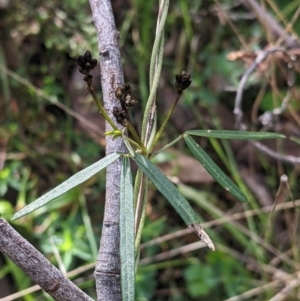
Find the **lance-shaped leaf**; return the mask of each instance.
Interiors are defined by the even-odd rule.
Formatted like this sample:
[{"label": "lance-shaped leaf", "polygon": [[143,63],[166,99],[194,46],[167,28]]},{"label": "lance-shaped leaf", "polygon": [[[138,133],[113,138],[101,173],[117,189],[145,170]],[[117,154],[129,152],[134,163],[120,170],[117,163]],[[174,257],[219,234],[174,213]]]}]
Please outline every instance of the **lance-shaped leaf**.
[{"label": "lance-shaped leaf", "polygon": [[133,159],[139,167],[152,182],[156,187],[166,198],[181,217],[188,226],[191,227],[198,236],[211,250],[215,250],[213,243],[207,234],[203,229],[199,223],[199,219],[194,211],[187,201],[165,175],[152,163],[149,160],[137,153]]},{"label": "lance-shaped leaf", "polygon": [[214,162],[202,148],[188,135],[184,135],[184,138],[187,145],[194,155],[215,180],[224,188],[240,200],[244,202],[248,201],[246,197],[243,193],[224,173]]},{"label": "lance-shaped leaf", "polygon": [[122,301],[134,301],[135,293],[135,246],[134,241],[135,237],[134,228],[134,217],[133,194],[132,179],[129,158],[124,156],[121,174],[120,195],[120,248],[121,270]]},{"label": "lance-shaped leaf", "polygon": [[45,205],[51,201],[65,193],[71,189],[86,181],[101,170],[106,167],[118,158],[119,158],[121,154],[113,153],[109,155],[77,173],[64,182],[48,192],[33,202],[16,213],[12,218],[13,221]]},{"label": "lance-shaped leaf", "polygon": [[146,175],[152,182],[156,187],[166,198],[178,213],[187,225],[196,224],[200,222],[196,214],[188,202],[180,193],[176,188],[164,174],[152,163],[147,159],[139,154],[136,153],[135,157],[133,159],[139,167]]},{"label": "lance-shaped leaf", "polygon": [[286,138],[284,135],[276,133],[262,132],[253,132],[241,131],[219,130],[213,130],[207,129],[209,130],[190,130],[185,132],[185,134],[196,136],[215,138],[224,139],[230,139],[257,140],[270,139],[279,138]]}]

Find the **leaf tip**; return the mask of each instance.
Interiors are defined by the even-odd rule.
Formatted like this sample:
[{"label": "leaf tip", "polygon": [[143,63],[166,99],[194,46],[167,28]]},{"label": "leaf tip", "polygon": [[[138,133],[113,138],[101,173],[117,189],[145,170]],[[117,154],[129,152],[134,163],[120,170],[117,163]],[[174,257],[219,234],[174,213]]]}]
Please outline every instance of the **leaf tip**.
[{"label": "leaf tip", "polygon": [[14,214],[12,218],[10,220],[11,222],[17,220],[15,219],[19,219],[18,218],[17,214]]},{"label": "leaf tip", "polygon": [[246,196],[242,193],[241,194],[239,197],[239,201],[240,199],[241,201],[246,203],[247,201],[248,203],[248,200]]},{"label": "leaf tip", "polygon": [[198,236],[203,243],[207,245],[207,247],[211,249],[213,251],[215,251],[215,247],[213,243],[208,234],[204,231],[203,227],[199,224],[190,224],[189,227],[191,227],[193,230]]}]

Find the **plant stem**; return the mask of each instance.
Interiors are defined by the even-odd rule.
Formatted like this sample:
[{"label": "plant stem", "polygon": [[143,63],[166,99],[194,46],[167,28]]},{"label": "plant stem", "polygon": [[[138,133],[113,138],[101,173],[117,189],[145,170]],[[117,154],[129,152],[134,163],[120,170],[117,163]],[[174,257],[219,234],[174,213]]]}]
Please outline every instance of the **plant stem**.
[{"label": "plant stem", "polygon": [[137,132],[131,122],[130,117],[127,111],[126,117],[128,124],[126,126],[133,137],[135,142],[136,142],[141,149],[143,154],[146,154],[147,152],[146,148],[140,138]]},{"label": "plant stem", "polygon": [[101,103],[96,94],[93,86],[91,85],[87,85],[87,89],[88,91],[92,96],[96,105],[101,113],[105,119],[111,126],[114,130],[118,130],[117,126],[114,123],[105,110]]},{"label": "plant stem", "polygon": [[165,128],[172,114],[173,113],[176,106],[180,98],[181,94],[178,94],[174,102],[168,112],[160,128],[156,134],[156,135],[153,142],[150,147],[149,152],[150,153],[151,153],[154,147],[161,136],[161,135]]},{"label": "plant stem", "polygon": [[135,141],[131,139],[127,136],[126,135],[126,139],[133,145],[138,148],[140,148],[140,145]]},{"label": "plant stem", "polygon": [[146,215],[146,208],[148,197],[148,184],[149,182],[147,177],[143,176],[141,188],[140,187],[139,200],[141,201],[138,205],[137,210],[136,208],[136,217],[138,216],[135,221],[135,230],[136,234],[135,243],[135,251],[136,255],[140,252],[139,247],[140,249],[140,243],[143,229]]},{"label": "plant stem", "polygon": [[[107,300],[122,301],[120,270],[120,254],[119,250],[120,238],[120,194],[121,170],[123,162],[121,157],[106,168],[106,189],[105,206],[100,247],[94,273],[96,284],[97,300]],[[99,51],[100,55],[99,62],[101,70],[101,81],[104,107],[108,110],[103,112],[103,116],[109,113],[110,117],[106,119],[106,132],[111,131],[111,128],[122,131],[121,125],[116,125],[111,121],[114,106],[120,108],[120,102],[112,92],[122,85],[124,81],[120,52],[118,44],[118,33],[116,29],[110,0],[89,0],[93,17],[93,21],[97,30]],[[115,152],[128,153],[122,138],[114,138],[106,135],[106,155]]]},{"label": "plant stem", "polygon": [[180,136],[176,138],[176,139],[169,143],[159,150],[152,155],[150,154],[151,157],[153,157],[159,153],[167,149],[176,143],[183,138],[183,135],[180,135]]},{"label": "plant stem", "polygon": [[163,56],[164,36],[163,32],[165,23],[167,16],[169,5],[169,0],[162,0],[160,4],[159,15],[160,13],[157,23],[157,28],[151,56],[150,69],[149,80],[150,78],[150,94],[145,108],[141,134],[142,141],[147,145],[148,143],[148,138],[151,134],[152,129],[150,127],[152,126],[149,122],[153,117],[154,112],[150,113],[153,108],[155,112],[155,98],[160,76],[162,66]]}]

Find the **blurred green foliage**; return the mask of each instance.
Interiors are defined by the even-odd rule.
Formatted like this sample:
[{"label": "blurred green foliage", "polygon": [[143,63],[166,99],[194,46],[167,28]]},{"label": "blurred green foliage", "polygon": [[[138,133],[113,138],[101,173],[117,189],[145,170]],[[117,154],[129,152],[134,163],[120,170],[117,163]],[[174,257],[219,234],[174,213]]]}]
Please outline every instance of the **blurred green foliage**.
[{"label": "blurred green foliage", "polygon": [[[82,168],[104,156],[104,148],[100,138],[92,139],[86,133],[78,129],[74,119],[26,85],[1,72],[0,96],[5,104],[0,117],[0,145],[4,142],[7,158],[4,168],[0,172],[0,214],[8,221],[13,213]],[[222,128],[224,122],[232,120],[232,112],[236,87],[247,66],[242,61],[228,61],[225,56],[232,51],[244,50],[239,38],[221,17],[219,8],[212,1],[176,0],[171,3],[165,34],[166,40],[165,55],[160,92],[158,96],[159,121],[169,103],[168,91],[173,89],[174,74],[186,70],[193,73],[193,83],[185,93],[178,115],[173,120],[165,135],[166,141],[170,141],[190,125],[196,128]],[[0,64],[8,68],[68,107],[72,107],[70,84],[75,68],[75,57],[89,48],[94,54],[98,53],[96,33],[87,1],[26,1],[9,1],[7,7],[0,8]],[[237,257],[221,251],[207,253],[199,249],[176,255],[178,259],[168,258],[160,262],[154,261],[137,269],[137,300],[223,300],[272,281],[275,274],[265,272],[264,268],[276,255],[250,239],[233,223],[211,230],[214,240],[240,252],[244,257],[255,261],[258,268],[253,272]],[[95,261],[101,233],[105,185],[105,173],[101,173],[88,182],[69,192],[44,208],[13,224],[16,229],[56,264],[60,261],[67,271]],[[126,81],[131,83],[143,107],[148,97],[148,78],[150,57],[154,39],[158,5],[157,1],[134,0],[130,3],[113,1],[117,25],[120,32],[120,42]],[[225,216],[232,208],[239,210],[233,200],[212,184],[194,183],[186,193],[197,192],[189,196],[204,221]],[[142,242],[176,231],[177,218],[161,196],[152,191]],[[264,28],[257,21],[244,17],[246,10],[229,0],[221,3],[222,10],[230,16],[239,34],[246,40],[249,50],[260,50],[269,42]],[[290,186],[296,198],[300,195],[297,183],[300,174],[293,166],[277,164],[261,155],[250,167],[262,175],[268,189],[275,196],[279,183],[279,173],[283,171],[290,175]],[[260,207],[255,198],[245,187],[237,166],[239,160],[228,143],[212,140],[200,141],[226,169],[228,174],[244,189],[251,201],[248,209]],[[142,258],[176,249],[197,241],[195,236],[180,237],[145,248],[141,253]],[[19,291],[34,284],[12,263],[6,259],[0,269],[0,277],[9,276],[13,281],[12,292]],[[260,113],[278,106],[286,92],[286,85],[277,67],[279,94],[269,87],[258,106]],[[251,108],[263,81],[260,74],[253,74],[247,85],[244,102],[246,116],[250,119]],[[263,236],[270,215],[261,215],[257,218],[241,223],[244,227],[248,226],[253,235]],[[287,2],[276,0],[277,4],[283,16],[290,20],[299,4],[296,0]],[[79,284],[91,297],[95,297],[94,284],[91,279],[92,269],[81,275]],[[266,242],[274,244],[280,255],[291,250],[289,245],[274,235],[274,239]],[[24,296],[23,300],[49,300],[40,292]],[[278,269],[290,274],[295,271],[295,266],[283,261]],[[284,224],[287,230],[281,234],[288,238],[292,232],[289,225],[280,220],[279,225]],[[298,17],[292,29],[299,34],[300,22]],[[297,99],[292,98],[291,107],[299,111]],[[141,110],[133,116],[137,125],[141,119]],[[259,300],[264,300],[274,291],[260,294]],[[248,166],[249,161],[243,160],[241,164]],[[287,112],[282,118],[291,119]],[[298,251],[299,246],[295,240],[294,247]]]},{"label": "blurred green foliage", "polygon": [[186,283],[188,293],[194,298],[204,296],[208,296],[215,300],[220,300],[223,298],[224,294],[230,297],[243,292],[251,288],[252,288],[251,281],[251,276],[247,270],[245,270],[244,265],[229,255],[218,252],[209,253],[206,257],[205,263],[201,263],[190,265],[184,272],[184,276]]}]

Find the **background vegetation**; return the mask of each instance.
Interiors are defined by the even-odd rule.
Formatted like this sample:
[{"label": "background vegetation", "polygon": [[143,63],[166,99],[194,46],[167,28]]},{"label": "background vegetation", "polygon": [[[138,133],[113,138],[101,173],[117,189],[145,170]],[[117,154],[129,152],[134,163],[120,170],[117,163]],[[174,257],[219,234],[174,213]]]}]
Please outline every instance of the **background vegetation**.
[{"label": "background vegetation", "polygon": [[[203,138],[197,141],[248,196],[249,203],[244,206],[216,184],[190,156],[182,143],[156,157],[156,162],[174,181],[200,215],[216,245],[217,252],[199,249],[198,238],[185,230],[184,224],[160,194],[151,190],[142,247],[141,261],[137,276],[137,300],[268,300],[294,280],[298,283],[290,289],[284,300],[299,300],[299,234],[299,214],[294,205],[299,206],[299,165],[280,162],[259,152],[246,142],[232,143]],[[1,107],[0,146],[0,211],[3,217],[9,220],[13,213],[76,172],[104,156],[105,145],[103,121],[87,92],[76,66],[75,58],[87,49],[97,54],[97,42],[88,2],[83,0],[42,2],[41,1],[0,1],[0,103]],[[254,15],[237,1],[219,1],[174,0],[171,4],[166,26],[164,62],[157,101],[160,121],[174,98],[174,76],[184,70],[192,73],[193,84],[185,93],[163,137],[162,146],[186,130],[203,128],[234,129],[233,109],[237,86],[246,69],[255,58],[255,51],[262,50],[271,43],[269,26],[260,24]],[[43,208],[12,224],[15,228],[53,262],[67,272],[72,271],[72,280],[94,298],[93,263],[96,258],[100,238],[104,199],[105,173],[100,174]],[[139,102],[132,119],[140,127],[142,108],[148,97],[148,81],[149,65],[158,8],[157,1],[132,0],[128,1],[112,1],[118,28],[126,82],[130,83]],[[288,63],[275,57],[265,61],[251,77],[246,87],[243,103],[245,121],[253,131],[263,128],[256,117],[280,106],[287,92],[291,91],[289,106],[268,128],[285,134],[295,141],[300,139],[299,92],[297,85],[298,56],[295,50],[295,85],[289,87],[287,83]],[[34,285],[18,268],[4,257],[0,257],[0,298],[18,292]],[[298,0],[286,2],[270,0],[263,4],[282,28],[289,28],[296,37],[300,30]],[[267,143],[271,148],[287,155],[299,156],[299,146],[296,142],[286,140]],[[38,291],[33,293],[26,292],[16,300],[48,300],[46,295]],[[276,200],[276,209],[287,210],[270,212]],[[279,179],[284,173],[288,176],[287,182]],[[102,94],[97,71],[99,94]]]}]

